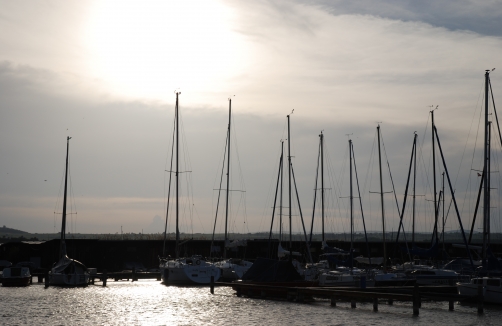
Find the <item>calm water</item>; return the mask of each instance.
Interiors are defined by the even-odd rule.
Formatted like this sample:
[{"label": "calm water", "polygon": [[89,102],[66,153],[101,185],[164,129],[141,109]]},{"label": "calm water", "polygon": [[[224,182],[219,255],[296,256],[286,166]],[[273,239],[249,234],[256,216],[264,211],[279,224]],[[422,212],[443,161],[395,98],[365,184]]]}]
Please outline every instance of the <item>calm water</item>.
[{"label": "calm water", "polygon": [[79,289],[53,288],[45,289],[42,283],[23,288],[8,288],[0,287],[0,325],[201,325],[230,323],[236,325],[502,325],[502,307],[486,306],[484,315],[478,317],[475,306],[455,304],[455,312],[448,311],[448,303],[423,302],[419,317],[413,317],[410,303],[395,302],[393,306],[388,306],[382,302],[377,313],[372,312],[372,303],[364,304],[359,303],[356,309],[350,309],[350,303],[342,302],[337,303],[337,307],[331,307],[328,300],[317,300],[312,303],[300,303],[236,297],[230,288],[215,288],[215,295],[211,295],[208,288],[196,287],[179,287],[165,286],[156,281],[141,281],[137,282],[109,282],[106,288],[97,285]]}]

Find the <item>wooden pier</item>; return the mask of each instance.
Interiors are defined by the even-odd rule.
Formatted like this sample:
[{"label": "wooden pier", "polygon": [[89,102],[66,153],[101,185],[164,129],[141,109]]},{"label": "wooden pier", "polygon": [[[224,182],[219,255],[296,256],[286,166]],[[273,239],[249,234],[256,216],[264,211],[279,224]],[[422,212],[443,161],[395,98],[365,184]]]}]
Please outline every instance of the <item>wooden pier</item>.
[{"label": "wooden pier", "polygon": [[[482,294],[473,297],[457,294],[457,290],[455,286],[433,286],[383,287],[364,288],[332,287],[294,287],[278,286],[259,284],[251,284],[240,282],[227,283],[221,282],[215,282],[214,286],[227,286],[232,287],[238,297],[243,296],[267,299],[279,299],[297,302],[307,302],[312,301],[316,298],[324,298],[330,299],[331,306],[336,306],[337,301],[347,301],[351,302],[351,307],[356,308],[358,302],[373,302],[373,311],[378,311],[379,302],[382,300],[386,301],[388,305],[393,305],[393,301],[412,302],[413,315],[418,316],[422,300],[438,301],[449,302],[449,310],[454,311],[454,302],[463,301],[477,301],[478,313],[483,313],[484,302]],[[211,294],[215,290],[211,284],[212,290]]]},{"label": "wooden pier", "polygon": [[[161,278],[160,272],[140,272],[130,271],[112,272],[108,273],[106,270],[101,273],[94,273],[90,275],[89,280],[89,284],[94,285],[96,281],[98,282],[102,282],[102,286],[106,286],[108,279],[112,279],[115,281],[137,281],[141,279],[154,279],[160,282]],[[45,283],[47,288],[49,286],[48,281],[48,271],[44,272],[35,272],[31,274],[30,284],[34,283],[32,278],[37,277],[37,283]]]}]

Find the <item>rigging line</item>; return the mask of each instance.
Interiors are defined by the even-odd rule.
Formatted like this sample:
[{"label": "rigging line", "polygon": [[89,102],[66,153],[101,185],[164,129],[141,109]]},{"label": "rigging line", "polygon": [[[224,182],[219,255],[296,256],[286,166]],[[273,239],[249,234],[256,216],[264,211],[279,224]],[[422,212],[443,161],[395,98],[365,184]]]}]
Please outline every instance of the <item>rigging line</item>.
[{"label": "rigging line", "polygon": [[225,164],[225,157],[228,144],[228,138],[229,134],[227,131],[227,135],[225,144],[225,148],[223,158],[222,168],[221,173],[220,182],[218,190],[218,195],[217,200],[215,217],[213,229],[211,244],[210,249],[211,247],[210,257],[212,257],[212,255],[213,249],[212,251],[214,241],[216,225],[217,223],[217,219],[219,207],[220,198],[221,194],[223,177]]},{"label": "rigging line", "polygon": [[312,214],[311,225],[309,242],[309,246],[310,245],[312,241],[313,231],[315,212],[316,204],[317,190],[318,182],[319,174],[318,176],[320,162],[321,142],[319,142],[319,147],[317,163],[315,178],[314,193]]},{"label": "rigging line", "polygon": [[[372,147],[372,149],[370,153],[370,157],[367,168],[364,185],[363,186],[363,196],[366,196],[368,191],[369,190],[366,190],[371,188],[373,175],[374,174],[370,173],[370,168],[374,165],[374,161],[376,157],[376,151],[377,141],[378,131],[376,130],[375,129],[373,142]],[[372,211],[372,203],[371,199],[368,198],[369,208],[370,213],[369,214],[370,217],[373,216]],[[372,228],[376,230],[375,224],[374,220],[371,219],[369,220],[373,223],[369,225],[371,230]],[[369,178],[369,185],[368,182],[368,176]]]},{"label": "rigging line", "polygon": [[361,194],[359,186],[358,175],[357,171],[355,155],[352,143],[351,142],[352,150],[352,154],[354,167],[356,182],[358,193],[361,214],[363,225],[364,232],[366,243],[368,256],[369,260],[369,264],[371,265],[371,255],[368,240],[365,222],[363,208]]},{"label": "rigging line", "polygon": [[[301,221],[303,229],[305,240],[307,246],[307,250],[309,261],[311,264],[313,262],[312,257],[310,250],[310,248],[308,245],[307,239],[307,235],[303,218],[303,216],[300,204],[300,200],[297,187],[294,171],[292,163],[291,164],[291,168],[292,176],[296,194],[297,199],[297,203]],[[292,248],[290,248],[290,251],[292,251]]]},{"label": "rigging line", "polygon": [[[454,185],[455,186],[458,179],[460,170],[467,146],[471,133],[473,127],[474,119],[476,114],[476,110],[474,110],[472,117],[468,135],[465,142],[464,149],[462,155],[461,162],[458,169],[457,174],[455,178]],[[468,180],[464,197],[461,208],[462,214],[467,201],[468,191],[467,191],[471,186],[471,178],[468,178]],[[479,133],[482,114],[482,110],[481,108],[478,122],[478,126],[475,139],[475,145],[477,142]],[[478,98],[476,106],[477,107],[479,103],[480,98],[484,98],[483,85],[484,87],[484,79],[481,84],[482,84],[481,90],[478,94]],[[471,160],[471,170],[473,167],[474,159],[475,155],[475,151],[476,146],[474,146],[473,154]],[[470,201],[466,204],[470,207]],[[470,215],[468,220],[471,220]]]},{"label": "rigging line", "polygon": [[[382,147],[383,147],[384,154],[387,164],[390,178],[394,195],[396,203],[397,211],[398,209],[398,214],[401,215],[396,193],[394,184],[391,172],[390,165],[386,151],[385,144],[383,138],[383,134],[382,130],[380,130]],[[404,233],[404,229],[403,227],[403,231]]]},{"label": "rigging line", "polygon": [[426,191],[424,192],[427,192],[427,187],[428,189],[430,194],[431,193],[433,192],[429,181],[429,175],[428,171],[429,171],[425,163],[425,161],[423,153],[423,147],[425,144],[425,139],[429,125],[430,117],[431,115],[429,111],[427,122],[426,120],[426,122],[424,130],[423,137],[421,144],[419,148],[420,160],[418,161],[422,162],[423,166],[423,170],[425,174],[426,178]]},{"label": "rigging line", "polygon": [[[168,192],[167,196],[166,213],[165,227],[164,232],[163,251],[163,255],[165,258],[165,249],[167,237],[168,216],[169,214],[170,198],[171,184],[172,176],[172,172],[170,172],[169,175]],[[175,126],[175,119],[173,119],[173,129],[171,147],[171,156],[170,167],[169,171],[172,171],[173,159],[174,148]],[[165,173],[164,175],[164,196],[165,194]]]},{"label": "rigging line", "polygon": [[501,144],[502,144],[502,134],[501,134],[499,122],[494,99],[493,90],[491,85],[491,81],[489,77],[488,78],[488,82],[490,89],[492,100],[493,110],[495,114],[496,121]]}]

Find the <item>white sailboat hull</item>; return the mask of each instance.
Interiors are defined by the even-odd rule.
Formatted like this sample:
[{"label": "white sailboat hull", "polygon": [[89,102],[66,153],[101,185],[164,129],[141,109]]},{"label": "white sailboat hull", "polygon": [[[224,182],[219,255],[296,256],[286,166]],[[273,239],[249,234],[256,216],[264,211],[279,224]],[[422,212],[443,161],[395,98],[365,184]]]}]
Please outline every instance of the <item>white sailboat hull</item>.
[{"label": "white sailboat hull", "polygon": [[221,270],[221,278],[229,280],[233,280],[242,279],[242,277],[252,265],[252,263],[247,261],[242,260],[239,264],[232,263],[231,259],[227,260],[215,263],[214,265]]},{"label": "white sailboat hull", "polygon": [[220,278],[221,274],[221,270],[210,263],[200,260],[193,260],[193,264],[189,264],[184,258],[183,260],[168,261],[160,265],[161,277],[163,283],[166,284],[186,284],[184,285],[210,284],[211,280],[211,276],[214,276],[215,283]]},{"label": "white sailboat hull", "polygon": [[483,291],[484,301],[489,303],[502,304],[502,288],[500,284],[501,280],[499,279],[493,279],[495,283],[498,283],[498,285],[490,285],[486,284],[492,279],[486,278],[482,279],[475,279],[471,280],[471,283],[457,283],[457,289],[459,294],[474,297],[478,296],[478,288],[481,284]]}]

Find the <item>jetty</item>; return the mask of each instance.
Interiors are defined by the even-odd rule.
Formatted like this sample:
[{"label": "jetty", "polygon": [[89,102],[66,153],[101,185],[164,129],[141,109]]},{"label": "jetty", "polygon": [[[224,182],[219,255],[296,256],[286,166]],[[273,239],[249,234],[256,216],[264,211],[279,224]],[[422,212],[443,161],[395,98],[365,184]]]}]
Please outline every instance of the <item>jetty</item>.
[{"label": "jetty", "polygon": [[421,306],[423,300],[439,302],[449,302],[449,311],[454,311],[454,303],[468,301],[477,303],[477,313],[481,315],[484,311],[484,305],[483,288],[479,287],[478,295],[473,297],[461,295],[457,293],[456,286],[421,286],[417,285],[413,286],[387,287],[357,288],[341,287],[313,287],[291,286],[279,286],[260,284],[252,284],[241,282],[234,282],[230,283],[220,282],[215,282],[211,287],[211,293],[214,293],[214,286],[223,286],[232,287],[238,297],[245,296],[251,298],[271,299],[278,300],[284,300],[301,303],[314,301],[316,298],[329,299],[332,307],[336,306],[338,302],[350,302],[352,308],[357,308],[357,302],[373,302],[373,311],[377,312],[379,304],[383,301],[389,305],[393,305],[394,301],[407,302],[412,302],[412,312],[414,316],[418,316]]}]

